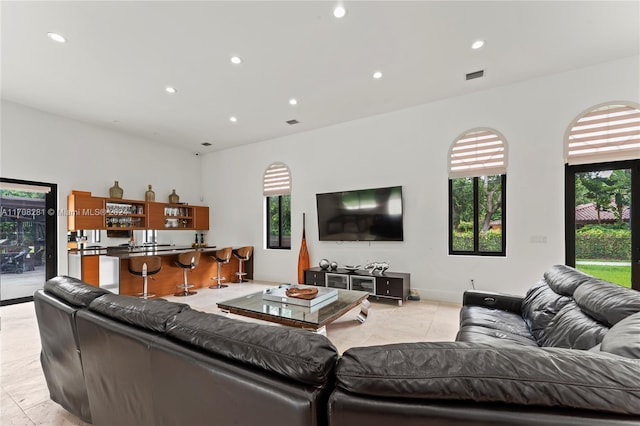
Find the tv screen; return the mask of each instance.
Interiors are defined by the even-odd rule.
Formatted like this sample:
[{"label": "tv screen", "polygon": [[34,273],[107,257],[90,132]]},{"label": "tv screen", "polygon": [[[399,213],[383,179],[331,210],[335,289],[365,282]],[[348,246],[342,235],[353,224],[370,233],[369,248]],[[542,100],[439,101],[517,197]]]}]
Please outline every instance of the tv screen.
[{"label": "tv screen", "polygon": [[403,217],[402,186],[391,187],[316,194],[319,237],[319,241],[403,241]]}]

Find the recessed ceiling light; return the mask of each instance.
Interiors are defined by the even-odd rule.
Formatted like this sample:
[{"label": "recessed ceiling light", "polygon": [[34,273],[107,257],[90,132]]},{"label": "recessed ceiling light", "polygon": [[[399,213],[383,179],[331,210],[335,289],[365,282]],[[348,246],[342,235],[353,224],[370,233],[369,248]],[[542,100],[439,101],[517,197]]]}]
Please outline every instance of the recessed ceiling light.
[{"label": "recessed ceiling light", "polygon": [[346,14],[346,10],[341,4],[337,6],[336,6],[333,11],[333,15],[337,18],[343,18]]},{"label": "recessed ceiling light", "polygon": [[237,117],[233,116],[232,115],[229,119],[231,122],[236,123],[237,121]]},{"label": "recessed ceiling light", "polygon": [[478,40],[474,42],[473,43],[471,47],[471,48],[475,50],[475,49],[479,49],[479,48],[483,47],[483,46],[485,42],[482,40]]},{"label": "recessed ceiling light", "polygon": [[293,98],[292,97],[289,101],[289,104],[292,105],[297,105],[298,103],[297,99]]},{"label": "recessed ceiling light", "polygon": [[166,92],[172,94],[173,94],[177,93],[177,89],[173,88],[175,87],[167,86],[165,89]]},{"label": "recessed ceiling light", "polygon": [[49,38],[55,41],[60,43],[64,43],[67,41],[66,38],[59,34],[51,32],[50,32],[46,34]]},{"label": "recessed ceiling light", "polygon": [[230,59],[231,62],[236,65],[242,63],[242,59],[238,56],[232,56]]},{"label": "recessed ceiling light", "polygon": [[377,71],[373,73],[373,77],[374,79],[378,79],[382,78],[382,74],[383,75],[381,71]]}]

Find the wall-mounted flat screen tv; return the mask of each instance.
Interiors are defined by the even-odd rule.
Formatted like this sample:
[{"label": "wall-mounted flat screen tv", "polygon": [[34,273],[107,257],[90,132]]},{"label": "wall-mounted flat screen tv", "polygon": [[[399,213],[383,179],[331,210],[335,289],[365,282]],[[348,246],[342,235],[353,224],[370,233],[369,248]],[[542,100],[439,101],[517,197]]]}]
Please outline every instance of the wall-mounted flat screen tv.
[{"label": "wall-mounted flat screen tv", "polygon": [[319,241],[403,241],[403,213],[402,186],[316,194],[319,237]]}]

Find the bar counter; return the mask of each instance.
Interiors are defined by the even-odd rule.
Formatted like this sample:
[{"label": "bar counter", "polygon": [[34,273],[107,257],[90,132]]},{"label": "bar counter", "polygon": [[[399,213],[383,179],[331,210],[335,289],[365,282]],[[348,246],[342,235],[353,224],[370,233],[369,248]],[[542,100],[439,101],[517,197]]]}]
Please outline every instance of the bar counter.
[{"label": "bar counter", "polygon": [[[162,270],[158,273],[149,277],[148,286],[148,291],[159,296],[172,295],[178,291],[176,287],[184,282],[183,269],[176,265],[177,255],[191,251],[197,251],[201,253],[200,260],[196,268],[187,272],[188,283],[195,285],[193,289],[206,288],[216,282],[211,279],[217,275],[217,262],[211,257],[218,248],[213,246],[194,248],[190,246],[140,246],[135,248],[123,247],[106,247],[69,250],[70,275],[97,286],[102,286],[126,295],[136,295],[142,292],[142,277],[130,273],[128,269],[129,258],[143,256],[160,256],[162,260]],[[104,268],[105,259],[117,261],[117,285],[106,285],[102,282],[100,267]],[[226,278],[223,283],[240,282],[236,273],[239,269],[239,261],[232,255],[229,263],[221,265],[221,275]],[[247,273],[246,279],[253,279],[253,255],[250,260],[244,262],[243,271]],[[81,272],[72,273],[72,264],[78,264]]]}]

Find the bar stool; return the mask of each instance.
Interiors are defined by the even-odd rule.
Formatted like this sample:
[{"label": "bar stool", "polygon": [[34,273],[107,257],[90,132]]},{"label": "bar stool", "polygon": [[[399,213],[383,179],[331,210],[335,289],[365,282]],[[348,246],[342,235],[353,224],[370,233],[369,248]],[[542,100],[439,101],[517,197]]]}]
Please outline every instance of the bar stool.
[{"label": "bar stool", "polygon": [[217,281],[217,284],[209,287],[211,289],[218,289],[228,287],[228,285],[221,284],[221,281],[226,280],[226,278],[221,276],[221,265],[229,263],[232,253],[232,247],[228,247],[222,249],[216,250],[211,258],[215,260],[217,264],[217,276],[210,279]]},{"label": "bar stool", "polygon": [[242,278],[247,274],[243,270],[243,263],[251,258],[252,253],[253,249],[253,246],[245,246],[232,251],[234,255],[239,261],[239,271],[235,274],[239,276],[238,277],[240,283],[245,282],[249,281]]},{"label": "bar stool", "polygon": [[201,253],[198,251],[190,251],[178,255],[177,261],[175,262],[176,266],[183,268],[184,278],[184,283],[175,287],[183,290],[179,292],[174,294],[174,296],[187,296],[197,294],[197,292],[188,289],[194,287],[194,284],[189,284],[187,281],[187,271],[195,269],[198,264],[200,257]]},{"label": "bar stool", "polygon": [[128,264],[128,270],[131,274],[143,277],[143,292],[137,294],[137,296],[146,299],[155,297],[155,293],[148,293],[148,288],[147,277],[154,275],[160,271],[162,267],[162,259],[158,256],[140,256],[130,258]]}]

